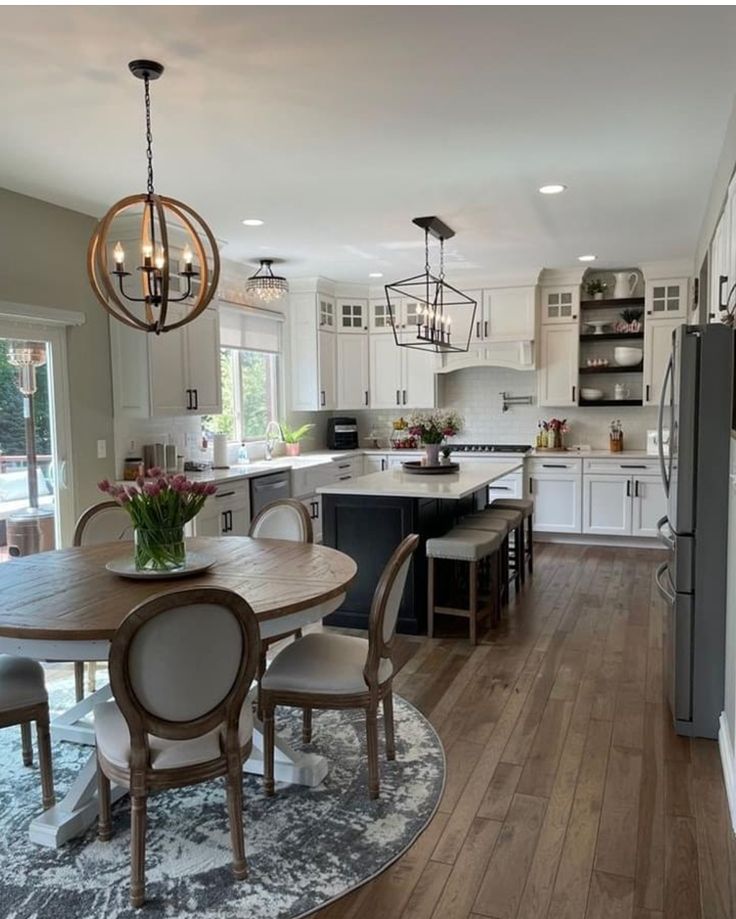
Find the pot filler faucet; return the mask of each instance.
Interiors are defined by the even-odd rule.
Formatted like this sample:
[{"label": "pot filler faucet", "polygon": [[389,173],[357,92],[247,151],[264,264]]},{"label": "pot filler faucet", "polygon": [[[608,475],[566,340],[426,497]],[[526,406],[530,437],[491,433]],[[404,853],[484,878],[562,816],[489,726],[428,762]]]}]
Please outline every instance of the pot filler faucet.
[{"label": "pot filler faucet", "polygon": [[268,424],[265,433],[265,458],[268,462],[273,459],[273,448],[275,444],[283,439],[281,428],[277,421],[271,420]]}]

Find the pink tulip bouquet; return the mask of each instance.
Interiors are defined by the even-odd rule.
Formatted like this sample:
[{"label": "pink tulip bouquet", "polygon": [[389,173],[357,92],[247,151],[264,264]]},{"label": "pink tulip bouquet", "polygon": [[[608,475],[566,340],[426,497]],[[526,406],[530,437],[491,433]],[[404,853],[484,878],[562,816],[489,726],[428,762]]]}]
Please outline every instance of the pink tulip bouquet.
[{"label": "pink tulip bouquet", "polygon": [[115,485],[104,479],[98,483],[99,489],[115,501],[128,512],[133,523],[135,536],[135,563],[138,570],[164,571],[183,567],[185,560],[184,526],[199,513],[208,496],[216,493],[217,487],[213,484],[189,481],[183,474],[165,475],[160,468],[155,467],[148,470],[147,478],[140,477],[132,485]]}]

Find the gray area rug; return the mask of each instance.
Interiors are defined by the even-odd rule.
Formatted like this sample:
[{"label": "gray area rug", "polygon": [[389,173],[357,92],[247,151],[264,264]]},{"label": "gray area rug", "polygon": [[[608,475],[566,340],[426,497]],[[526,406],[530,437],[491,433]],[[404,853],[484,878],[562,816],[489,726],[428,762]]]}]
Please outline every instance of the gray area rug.
[{"label": "gray area rug", "polygon": [[[113,841],[103,844],[96,840],[95,828],[56,851],[30,843],[26,826],[40,810],[40,788],[37,764],[28,769],[21,764],[19,727],[0,730],[0,916],[7,919],[129,919],[134,916],[191,917],[206,919],[293,919],[315,910],[381,872],[409,846],[432,818],[444,788],[445,762],[441,742],[426,719],[405,700],[395,698],[397,757],[394,763],[386,762],[381,734],[381,798],[374,802],[368,798],[363,713],[314,712],[313,750],[326,756],[331,764],[327,780],[315,789],[279,784],[275,798],[265,799],[258,776],[244,777],[246,844],[250,875],[246,881],[235,882],[230,871],[231,855],[223,779],[151,797],[147,837],[147,904],[141,911],[128,906],[130,821],[127,796],[113,807]],[[57,798],[65,792],[91,748],[55,742],[53,751]],[[277,712],[277,726],[295,746],[301,746],[301,713],[283,708]],[[70,684],[52,687],[52,707],[64,707],[72,702]]]}]

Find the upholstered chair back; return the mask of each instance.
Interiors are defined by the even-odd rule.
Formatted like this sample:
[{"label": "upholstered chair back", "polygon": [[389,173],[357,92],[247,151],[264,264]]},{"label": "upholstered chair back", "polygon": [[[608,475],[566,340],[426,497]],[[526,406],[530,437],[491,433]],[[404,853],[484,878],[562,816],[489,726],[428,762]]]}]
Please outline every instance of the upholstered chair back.
[{"label": "upholstered chair back", "polygon": [[365,670],[365,676],[369,686],[376,681],[381,659],[390,658],[395,633],[399,610],[413,556],[419,542],[419,537],[414,534],[406,536],[389,559],[382,573],[375,591],[369,617],[369,650]]},{"label": "upholstered chair back", "polygon": [[257,620],[249,604],[234,592],[217,588],[193,588],[155,596],[132,610],[114,636],[110,653],[110,680],[114,696],[130,730],[132,744],[147,745],[146,733],[176,740],[200,736],[225,722],[235,733],[243,702],[255,674],[260,646]]},{"label": "upholstered chair back", "polygon": [[73,546],[87,546],[119,540],[133,540],[133,528],[130,517],[126,510],[114,501],[104,501],[90,507],[81,515],[76,524],[73,539]]},{"label": "upholstered chair back", "polygon": [[270,504],[263,508],[252,522],[249,531],[251,537],[278,539],[309,543],[313,542],[313,533],[311,520],[305,507],[301,502],[291,499],[281,499]]}]

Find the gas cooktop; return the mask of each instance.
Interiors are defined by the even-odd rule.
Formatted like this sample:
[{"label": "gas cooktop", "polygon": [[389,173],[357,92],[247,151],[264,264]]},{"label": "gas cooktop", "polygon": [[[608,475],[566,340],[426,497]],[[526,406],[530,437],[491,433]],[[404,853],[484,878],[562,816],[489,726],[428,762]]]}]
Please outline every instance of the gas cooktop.
[{"label": "gas cooktop", "polygon": [[452,447],[452,452],[480,453],[525,453],[530,452],[532,448],[530,444],[518,445],[520,444],[454,444]]}]

